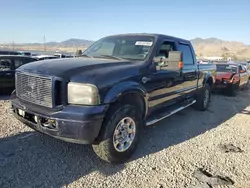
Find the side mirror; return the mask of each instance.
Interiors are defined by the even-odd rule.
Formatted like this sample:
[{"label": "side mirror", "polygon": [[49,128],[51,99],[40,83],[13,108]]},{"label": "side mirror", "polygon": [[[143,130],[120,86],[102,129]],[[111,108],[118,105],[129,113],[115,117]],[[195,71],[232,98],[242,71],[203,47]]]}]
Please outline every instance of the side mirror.
[{"label": "side mirror", "polygon": [[167,66],[166,62],[166,58],[163,56],[157,56],[159,57],[154,57],[153,61],[157,67],[162,67]]},{"label": "side mirror", "polygon": [[160,69],[162,69],[163,66],[163,69],[179,71],[182,69],[183,64],[181,63],[182,61],[182,52],[178,51],[170,51],[168,55],[168,58],[162,57],[158,57],[154,58],[154,61],[159,68]]}]

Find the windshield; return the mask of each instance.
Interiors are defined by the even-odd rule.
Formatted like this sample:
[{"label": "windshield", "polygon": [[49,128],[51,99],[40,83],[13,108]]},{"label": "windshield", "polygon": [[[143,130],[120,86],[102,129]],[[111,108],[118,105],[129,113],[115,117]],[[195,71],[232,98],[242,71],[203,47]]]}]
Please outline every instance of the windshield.
[{"label": "windshield", "polygon": [[83,55],[93,57],[102,57],[104,58],[113,57],[132,60],[144,60],[146,59],[155,39],[154,37],[148,36],[115,36],[111,37],[108,37],[101,39],[88,48],[83,54]]},{"label": "windshield", "polygon": [[237,66],[233,65],[216,65],[217,69],[216,68],[217,72],[228,72],[237,73]]}]

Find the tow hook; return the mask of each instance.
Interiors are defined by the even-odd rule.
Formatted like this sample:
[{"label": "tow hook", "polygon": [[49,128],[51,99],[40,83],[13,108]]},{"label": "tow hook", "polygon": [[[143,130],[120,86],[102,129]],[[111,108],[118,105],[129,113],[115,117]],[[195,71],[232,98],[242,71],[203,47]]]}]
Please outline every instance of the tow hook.
[{"label": "tow hook", "polygon": [[54,119],[41,118],[41,125],[46,128],[50,129],[54,129],[57,128],[57,121]]}]

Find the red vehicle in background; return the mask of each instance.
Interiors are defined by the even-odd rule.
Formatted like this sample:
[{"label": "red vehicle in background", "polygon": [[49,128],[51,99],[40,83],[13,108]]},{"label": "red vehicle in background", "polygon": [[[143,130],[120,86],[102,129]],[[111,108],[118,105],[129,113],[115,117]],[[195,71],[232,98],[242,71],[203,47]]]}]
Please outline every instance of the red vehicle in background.
[{"label": "red vehicle in background", "polygon": [[221,64],[216,64],[216,76],[215,89],[222,90],[226,94],[234,96],[236,95],[236,91],[240,88],[248,89],[249,82],[250,76],[249,72],[247,70],[244,65],[238,64],[228,63],[225,63]]}]

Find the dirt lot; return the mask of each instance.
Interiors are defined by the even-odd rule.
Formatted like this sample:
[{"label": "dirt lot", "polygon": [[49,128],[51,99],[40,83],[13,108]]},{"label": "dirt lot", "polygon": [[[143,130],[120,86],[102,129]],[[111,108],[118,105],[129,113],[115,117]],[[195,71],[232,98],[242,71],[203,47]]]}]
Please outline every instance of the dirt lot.
[{"label": "dirt lot", "polygon": [[[37,133],[23,125],[14,119],[7,111],[10,105],[9,101],[0,101],[0,187],[112,187],[119,188],[117,187],[170,188],[200,188],[219,187],[250,188],[250,91],[240,91],[237,97],[228,97],[217,95],[212,95],[212,102],[208,111],[204,112],[195,111],[193,108],[189,108],[153,126],[146,128],[137,151],[130,161],[123,165],[116,166],[104,163],[95,156],[90,146],[75,145],[56,140],[47,136]],[[217,186],[219,184],[227,184],[229,185]],[[203,171],[196,171],[201,168]]]}]

